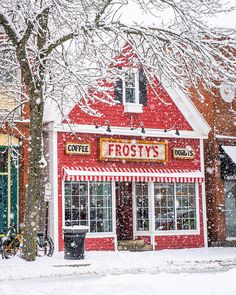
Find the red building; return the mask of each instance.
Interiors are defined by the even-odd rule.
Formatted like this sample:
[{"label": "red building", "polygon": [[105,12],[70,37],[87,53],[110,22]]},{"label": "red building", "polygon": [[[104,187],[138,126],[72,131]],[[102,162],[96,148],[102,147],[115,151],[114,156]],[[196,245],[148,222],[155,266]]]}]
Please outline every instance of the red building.
[{"label": "red building", "polygon": [[209,127],[189,98],[179,90],[175,90],[169,87],[164,88],[157,84],[154,88],[147,83],[143,69],[123,67],[125,75],[114,84],[114,94],[118,104],[112,105],[97,103],[92,106],[101,113],[101,117],[93,117],[83,112],[76,104],[68,114],[71,125],[59,121],[52,123],[48,123],[50,164],[49,169],[50,181],[53,185],[53,200],[50,204],[50,231],[59,250],[63,250],[63,228],[75,225],[85,225],[89,227],[89,231],[86,236],[86,250],[114,250],[125,241],[141,240],[144,244],[143,249],[187,248],[194,247],[204,247],[207,243],[206,214],[206,207],[204,177],[204,146],[203,141],[208,137]]},{"label": "red building", "polygon": [[205,161],[206,183],[207,208],[208,226],[208,232],[209,244],[213,246],[236,246],[236,123],[236,107],[235,90],[224,83],[220,83],[220,91],[215,89],[214,96],[210,93],[203,93],[205,100],[204,105],[195,99],[193,101],[211,128],[208,138],[205,142]]}]

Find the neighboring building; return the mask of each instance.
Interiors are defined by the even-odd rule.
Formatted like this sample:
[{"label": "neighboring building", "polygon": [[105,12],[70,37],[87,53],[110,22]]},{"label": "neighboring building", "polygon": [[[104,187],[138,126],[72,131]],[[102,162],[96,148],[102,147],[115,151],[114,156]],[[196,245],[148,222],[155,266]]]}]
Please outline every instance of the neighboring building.
[{"label": "neighboring building", "polygon": [[[16,108],[22,98],[15,93],[20,93],[20,89],[18,89],[14,82],[11,70],[5,70],[7,69],[6,65],[0,64],[4,67],[0,67],[0,232],[6,231],[9,226],[14,223],[18,230],[23,220],[23,214],[25,206],[25,199],[28,176],[28,126],[29,122],[28,117],[28,111],[26,106],[18,108]],[[6,36],[0,32],[0,42],[5,40]]]},{"label": "neighboring building", "polygon": [[211,127],[211,131],[209,135],[209,140],[205,141],[205,160],[206,182],[207,209],[208,221],[208,228],[209,244],[213,246],[236,246],[236,105],[235,90],[222,83],[220,87],[220,91],[216,91],[214,96],[208,93],[204,93],[205,100],[202,104],[198,99],[193,100],[196,105],[205,118],[208,123]]},{"label": "neighboring building", "polygon": [[111,106],[100,102],[93,106],[103,114],[100,118],[92,117],[85,113],[76,105],[71,110],[68,115],[71,126],[64,122],[56,121],[47,123],[49,166],[49,179],[53,186],[53,199],[50,203],[50,232],[58,249],[62,251],[64,247],[63,236],[63,228],[75,225],[85,225],[90,227],[86,237],[86,250],[114,250],[125,240],[142,240],[153,249],[181,248],[202,247],[207,245],[207,238],[204,163],[204,139],[207,139],[210,128],[188,97],[180,91],[169,88],[163,88],[157,84],[153,90],[146,81],[145,76],[141,68],[130,69],[121,64],[126,73],[123,79],[118,80],[114,87],[114,94],[118,104]]}]

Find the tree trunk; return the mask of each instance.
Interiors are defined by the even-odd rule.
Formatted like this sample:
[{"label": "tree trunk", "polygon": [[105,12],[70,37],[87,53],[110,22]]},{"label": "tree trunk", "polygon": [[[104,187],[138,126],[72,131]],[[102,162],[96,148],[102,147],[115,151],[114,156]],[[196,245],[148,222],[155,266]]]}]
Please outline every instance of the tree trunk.
[{"label": "tree trunk", "polygon": [[[28,261],[34,261],[36,257],[36,240],[38,228],[39,205],[43,202],[39,199],[42,198],[42,187],[41,189],[42,181],[43,169],[41,164],[42,154],[42,141],[43,119],[43,113],[44,107],[42,95],[34,95],[36,94],[30,96],[30,119],[31,117],[30,126],[29,153],[29,171],[28,184],[26,198],[26,203],[25,222],[23,232],[23,258]],[[40,89],[37,93],[41,93]]]}]

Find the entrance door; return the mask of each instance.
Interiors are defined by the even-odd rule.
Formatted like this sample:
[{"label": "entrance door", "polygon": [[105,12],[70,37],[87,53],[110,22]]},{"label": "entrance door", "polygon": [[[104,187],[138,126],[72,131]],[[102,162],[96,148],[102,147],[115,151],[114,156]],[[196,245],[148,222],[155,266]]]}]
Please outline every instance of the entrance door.
[{"label": "entrance door", "polygon": [[8,176],[6,175],[0,175],[0,232],[5,232],[7,229],[8,207],[8,197],[7,188]]},{"label": "entrance door", "polygon": [[226,218],[226,234],[227,238],[235,238],[236,240],[236,181],[225,181],[224,184],[225,194],[225,198]]},{"label": "entrance door", "polygon": [[118,241],[121,240],[129,240],[133,239],[133,218],[132,197],[132,183],[130,182],[116,182],[116,223],[117,237]]}]

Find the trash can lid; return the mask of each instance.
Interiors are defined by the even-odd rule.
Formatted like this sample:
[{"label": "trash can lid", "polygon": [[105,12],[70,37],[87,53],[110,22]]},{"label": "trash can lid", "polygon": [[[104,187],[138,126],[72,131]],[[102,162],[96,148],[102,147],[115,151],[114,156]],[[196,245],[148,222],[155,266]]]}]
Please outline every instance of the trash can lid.
[{"label": "trash can lid", "polygon": [[63,231],[68,233],[77,232],[87,232],[89,228],[88,226],[78,225],[74,226],[68,226],[63,228]]}]

